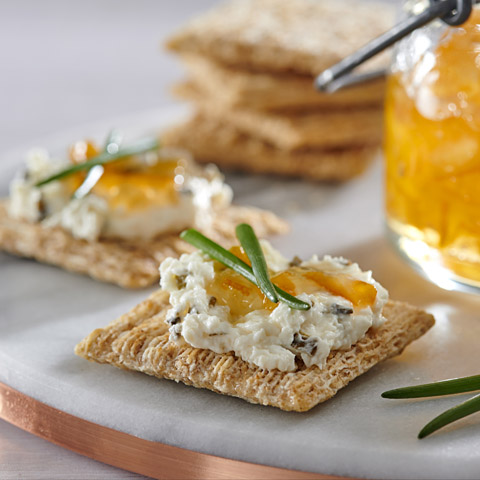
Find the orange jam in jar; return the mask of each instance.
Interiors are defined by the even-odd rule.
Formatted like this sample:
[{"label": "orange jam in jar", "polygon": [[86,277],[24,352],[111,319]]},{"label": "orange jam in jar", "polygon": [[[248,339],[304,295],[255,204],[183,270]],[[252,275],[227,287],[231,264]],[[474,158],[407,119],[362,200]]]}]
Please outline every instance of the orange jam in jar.
[{"label": "orange jam in jar", "polygon": [[[355,309],[361,309],[374,305],[377,295],[377,291],[374,285],[352,277],[343,273],[329,273],[320,271],[310,267],[294,267],[270,275],[273,284],[290,294],[298,297],[301,293],[312,294],[323,291],[333,295],[342,297],[350,301]],[[214,280],[206,287],[207,294],[211,297],[211,302],[216,305],[228,306],[233,319],[243,317],[252,311],[259,310],[273,311],[279,304],[271,302],[262,292],[259,288],[239,274],[215,261],[215,268],[216,272]],[[246,262],[248,258],[240,247],[233,247],[230,251]]]},{"label": "orange jam in jar", "polygon": [[392,70],[387,86],[384,151],[386,166],[386,207],[388,231],[397,247],[414,265],[435,282],[448,289],[473,290],[480,288],[480,11],[476,8],[466,23],[459,27],[448,27],[441,22],[419,30],[398,45]]}]

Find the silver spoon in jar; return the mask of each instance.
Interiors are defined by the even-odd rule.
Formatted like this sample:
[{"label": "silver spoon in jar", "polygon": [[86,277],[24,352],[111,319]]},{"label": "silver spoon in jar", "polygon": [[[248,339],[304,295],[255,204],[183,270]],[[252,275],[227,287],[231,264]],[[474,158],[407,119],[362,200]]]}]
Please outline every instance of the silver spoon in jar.
[{"label": "silver spoon in jar", "polygon": [[340,89],[368,81],[385,75],[387,71],[383,69],[365,73],[357,74],[350,73],[353,69],[392,45],[399,40],[415,30],[438,18],[452,26],[458,26],[467,21],[470,16],[474,4],[480,3],[480,0],[430,0],[430,5],[420,13],[407,18],[360,49],[318,75],[315,80],[315,88],[321,92],[332,93]]}]

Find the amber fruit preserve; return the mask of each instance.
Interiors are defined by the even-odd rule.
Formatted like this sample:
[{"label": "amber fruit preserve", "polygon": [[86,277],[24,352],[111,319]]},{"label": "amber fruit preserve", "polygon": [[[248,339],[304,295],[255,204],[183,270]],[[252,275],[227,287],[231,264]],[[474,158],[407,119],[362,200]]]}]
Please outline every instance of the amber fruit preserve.
[{"label": "amber fruit preserve", "polygon": [[457,28],[448,27],[437,40],[436,44],[422,54],[417,63],[406,71],[394,71],[388,80],[385,115],[386,212],[388,233],[396,246],[406,258],[434,282],[448,289],[473,290],[480,292],[480,11],[475,10],[467,23]]}]

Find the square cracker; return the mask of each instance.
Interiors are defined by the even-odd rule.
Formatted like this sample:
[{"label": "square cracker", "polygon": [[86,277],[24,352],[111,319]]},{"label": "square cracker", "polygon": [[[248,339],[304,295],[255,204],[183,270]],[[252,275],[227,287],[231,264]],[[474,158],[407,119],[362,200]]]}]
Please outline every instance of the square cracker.
[{"label": "square cracker", "polygon": [[[55,265],[67,270],[88,275],[98,280],[113,283],[126,288],[137,288],[149,286],[159,281],[159,265],[167,256],[177,256],[191,250],[191,246],[184,242],[176,235],[172,234],[160,236],[149,242],[116,240],[100,240],[93,242],[75,238],[62,228],[48,228],[39,224],[10,218],[7,212],[7,200],[0,203],[0,250],[23,257],[33,258],[41,262]],[[272,213],[251,207],[231,206],[215,213],[212,223],[212,228],[204,233],[217,241],[227,244],[235,243],[235,226],[239,223],[246,222],[251,224],[260,236],[284,233],[288,230],[287,224]]]},{"label": "square cracker", "polygon": [[197,108],[204,116],[217,119],[218,123],[225,122],[245,133],[259,138],[282,150],[294,150],[308,148],[326,149],[331,148],[371,144],[378,145],[382,140],[383,110],[380,106],[346,109],[288,113],[257,111],[249,109],[234,109],[226,108],[221,102],[217,102],[215,98],[203,96],[193,85],[184,84],[182,88],[184,98],[194,101]]},{"label": "square cracker", "polygon": [[379,145],[362,145],[351,147],[331,149],[309,149],[292,152],[281,150],[262,140],[248,135],[231,125],[213,118],[198,114],[185,123],[164,131],[162,135],[162,140],[165,145],[185,148],[191,152],[199,163],[215,162],[220,168],[257,173],[266,173],[294,177],[301,177],[312,180],[333,181],[344,181],[362,173],[374,158],[378,150]]},{"label": "square cracker", "polygon": [[[277,74],[240,69],[226,66],[197,55],[182,55],[182,61],[186,67],[190,80],[190,84],[203,95],[213,98],[225,108],[244,108],[256,110],[299,110],[338,109],[368,106],[380,106],[383,102],[385,90],[385,79],[381,78],[329,94],[316,91],[313,86],[313,75]],[[173,90],[175,94],[184,98],[188,92],[184,86],[180,85]]]},{"label": "square cracker", "polygon": [[[211,11],[193,20],[171,37],[167,43],[168,48],[181,54],[189,53],[202,55],[228,65],[261,71],[278,72],[294,72],[300,74],[315,75],[343,58],[387,30],[391,25],[391,9],[386,5],[378,3],[338,0],[235,0],[216,7]],[[382,66],[386,65],[383,59],[378,59]]]},{"label": "square cracker", "polygon": [[284,410],[305,411],[330,398],[340,389],[381,361],[401,353],[408,344],[425,333],[434,323],[434,319],[430,314],[404,303],[390,301],[384,308],[384,314],[387,320],[379,329],[370,329],[364,337],[348,349],[332,351],[322,369],[316,366],[300,368],[295,372],[267,371],[246,362],[232,353],[218,354],[209,350],[194,348],[186,344],[180,345],[169,341],[168,325],[164,318],[169,307],[168,293],[159,290],[130,311],[104,328],[96,329],[75,347],[75,353],[89,360],[113,365],[125,369],[135,370],[161,378],[165,378],[224,394],[242,398],[250,402],[274,406]]}]

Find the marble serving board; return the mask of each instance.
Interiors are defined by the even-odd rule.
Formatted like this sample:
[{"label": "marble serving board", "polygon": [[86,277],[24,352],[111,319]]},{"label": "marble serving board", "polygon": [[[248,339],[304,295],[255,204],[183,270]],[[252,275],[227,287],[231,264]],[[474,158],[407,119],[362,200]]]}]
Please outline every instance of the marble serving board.
[{"label": "marble serving board", "polygon": [[[379,365],[355,381],[329,401],[305,413],[288,413],[140,374],[88,362],[73,355],[74,345],[92,330],[106,324],[148,296],[153,289],[130,291],[34,262],[0,253],[0,381],[42,402],[83,419],[145,439],[228,458],[280,467],[345,476],[391,479],[424,478],[478,478],[480,470],[480,419],[478,415],[464,419],[421,441],[415,438],[421,427],[437,414],[461,401],[466,395],[416,401],[394,401],[380,398],[382,391],[400,386],[478,373],[480,354],[477,343],[480,336],[479,297],[440,290],[420,277],[397,257],[383,238],[381,169],[378,163],[361,177],[343,185],[324,185],[266,177],[235,174],[226,176],[234,189],[236,202],[270,209],[288,220],[292,226],[290,235],[273,239],[273,244],[287,255],[339,254],[358,262],[362,268],[373,270],[375,278],[388,288],[392,298],[406,301],[424,308],[435,315],[437,324],[429,333],[409,347],[401,356]],[[149,112],[81,127],[22,147],[1,157],[0,194],[6,196],[10,178],[21,165],[25,151],[32,146],[42,146],[60,153],[73,140],[86,137],[102,139],[112,127],[122,128],[133,137],[149,133],[182,116],[182,111],[176,109]]]}]

